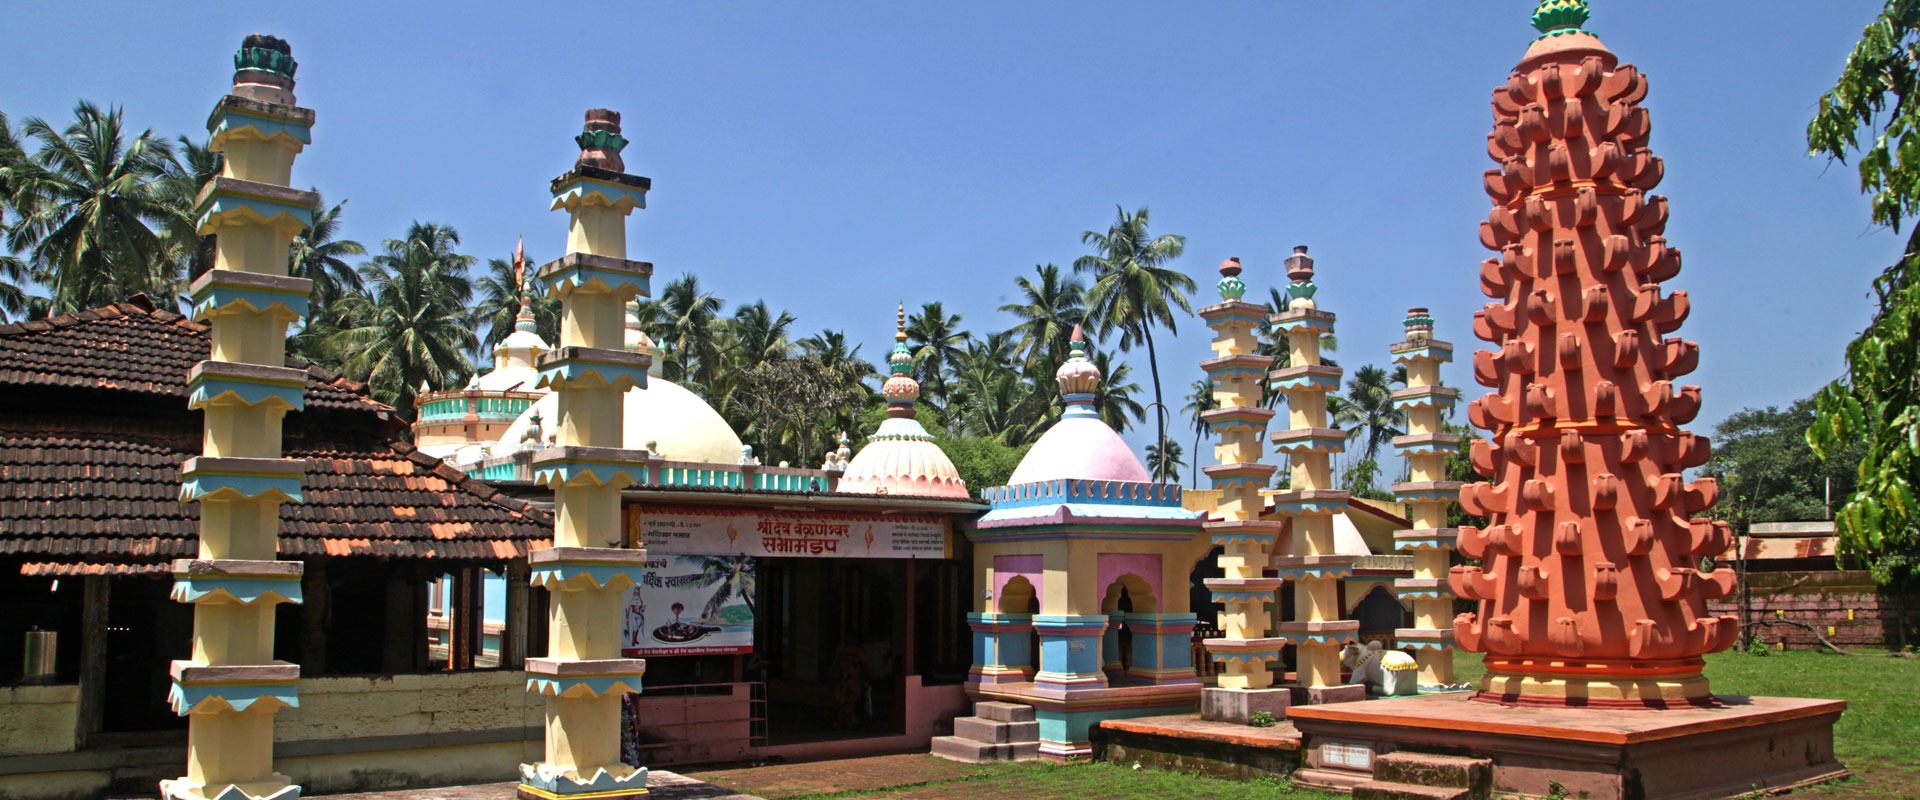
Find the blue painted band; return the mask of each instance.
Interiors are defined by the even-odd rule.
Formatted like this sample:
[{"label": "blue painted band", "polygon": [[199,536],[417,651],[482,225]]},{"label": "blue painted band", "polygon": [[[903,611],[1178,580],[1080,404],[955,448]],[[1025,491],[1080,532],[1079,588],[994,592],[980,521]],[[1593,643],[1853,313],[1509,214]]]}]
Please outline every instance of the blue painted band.
[{"label": "blue painted band", "polygon": [[647,369],[625,364],[605,364],[576,360],[548,361],[538,369],[537,388],[556,388],[561,384],[580,382],[588,376],[595,376],[600,381],[613,386],[631,386],[641,388],[647,387]]},{"label": "blue painted band", "polygon": [[312,208],[286,202],[222,191],[214,191],[197,210],[196,225],[202,235],[215,232],[209,229],[213,217],[249,211],[269,221],[284,215],[296,221],[304,228],[311,227],[314,212]]},{"label": "blue painted band", "polygon": [[265,312],[277,306],[284,308],[293,316],[304,318],[309,309],[309,294],[304,292],[285,292],[207,284],[201,293],[192,297],[191,317],[197,321],[205,321],[212,311],[223,310],[234,304],[240,304],[259,312]]},{"label": "blue painted band", "polygon": [[583,576],[595,585],[603,588],[615,586],[639,585],[634,573],[638,566],[587,562],[571,562],[551,561],[535,566],[530,572],[530,583],[535,586],[545,586],[568,583]]},{"label": "blue painted band", "polygon": [[311,124],[273,117],[251,114],[234,107],[228,107],[212,120],[209,129],[214,141],[248,128],[253,128],[264,138],[271,138],[278,135],[285,135],[303,144],[311,144]]},{"label": "blue painted band", "polygon": [[202,372],[189,382],[189,408],[198,409],[224,394],[231,393],[246,405],[255,406],[274,400],[284,403],[289,409],[297,411],[304,409],[305,389],[305,380],[298,383],[267,382],[225,377],[210,377]]},{"label": "blue painted band", "polygon": [[302,502],[303,498],[300,476],[277,476],[193,472],[184,474],[180,498],[182,502],[193,502],[218,492],[229,490],[237,492],[243,497],[254,498],[276,493],[284,496],[284,502]]},{"label": "blue painted band", "polygon": [[244,711],[255,703],[264,700],[278,701],[290,707],[299,708],[299,702],[296,682],[230,684],[183,684],[173,681],[168,692],[169,707],[179,716],[187,716],[193,710],[209,700],[218,698],[237,711]]},{"label": "blue painted band", "polygon": [[177,576],[169,597],[176,602],[189,603],[223,592],[244,604],[252,604],[271,594],[278,596],[288,603],[303,604],[303,585],[299,575],[294,575],[283,578],[236,577],[199,574],[188,576]]},{"label": "blue painted band", "polygon": [[580,687],[585,687],[593,697],[604,697],[617,692],[621,694],[641,693],[642,675],[573,677],[537,676],[529,674],[526,686],[528,692],[546,696],[560,696]]},{"label": "blue painted band", "polygon": [[582,177],[569,182],[553,193],[552,210],[584,202],[593,195],[599,195],[606,205],[617,208],[630,203],[633,208],[646,209],[646,190]]},{"label": "blue painted band", "polygon": [[551,293],[564,289],[576,289],[582,286],[598,283],[614,294],[630,294],[644,297],[650,295],[650,276],[627,270],[610,269],[596,265],[577,263],[570,267],[550,273],[542,279],[545,291]]}]

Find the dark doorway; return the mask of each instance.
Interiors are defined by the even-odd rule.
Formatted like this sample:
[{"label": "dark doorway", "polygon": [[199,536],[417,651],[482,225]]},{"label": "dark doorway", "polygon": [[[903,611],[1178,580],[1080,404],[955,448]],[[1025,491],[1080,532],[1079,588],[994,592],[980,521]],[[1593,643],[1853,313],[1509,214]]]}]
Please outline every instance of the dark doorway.
[{"label": "dark doorway", "polygon": [[903,681],[906,599],[906,571],[913,563],[905,560],[764,558],[759,561],[762,608],[755,634],[755,649],[762,657],[766,673],[768,742],[773,745],[904,733]]},{"label": "dark doorway", "polygon": [[167,703],[170,661],[190,659],[192,648],[193,606],[169,600],[172,581],[169,577],[133,577],[116,579],[111,590],[105,653],[105,680],[102,689],[103,730],[109,732],[185,731],[187,720],[171,711]]}]

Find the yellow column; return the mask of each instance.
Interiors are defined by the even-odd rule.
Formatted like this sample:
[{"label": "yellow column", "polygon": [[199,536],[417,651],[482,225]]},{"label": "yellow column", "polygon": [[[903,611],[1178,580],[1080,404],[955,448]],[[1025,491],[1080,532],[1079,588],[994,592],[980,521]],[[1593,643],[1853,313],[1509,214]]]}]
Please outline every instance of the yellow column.
[{"label": "yellow column", "polygon": [[1364,687],[1343,686],[1339,674],[1339,649],[1356,636],[1359,622],[1344,620],[1338,600],[1338,580],[1352,573],[1353,556],[1335,554],[1333,515],[1345,512],[1347,493],[1333,488],[1330,457],[1344,448],[1346,433],[1328,426],[1326,394],[1339,388],[1342,370],[1321,363],[1320,341],[1333,332],[1335,315],[1318,309],[1315,303],[1314,262],[1302,246],[1287,259],[1289,307],[1272,316],[1273,324],[1288,337],[1290,365],[1271,374],[1273,385],[1287,396],[1290,428],[1272,434],[1276,450],[1288,456],[1291,464],[1290,489],[1273,497],[1276,513],[1290,520],[1293,533],[1291,554],[1273,559],[1276,576],[1295,583],[1295,618],[1279,625],[1280,637],[1297,646],[1297,677],[1307,703],[1364,698]]},{"label": "yellow column", "polygon": [[1395,631],[1399,646],[1415,648],[1421,690],[1434,691],[1456,688],[1453,672],[1452,592],[1447,582],[1457,530],[1446,526],[1446,504],[1458,495],[1461,483],[1447,480],[1445,465],[1447,454],[1459,446],[1460,436],[1443,432],[1442,416],[1458,400],[1459,390],[1440,385],[1440,365],[1452,361],[1452,344],[1431,338],[1433,321],[1426,308],[1412,308],[1404,323],[1406,339],[1390,348],[1395,363],[1407,367],[1406,387],[1393,392],[1393,403],[1408,414],[1408,433],[1392,441],[1410,467],[1409,481],[1393,485],[1397,497],[1411,507],[1411,529],[1394,532],[1397,548],[1414,556],[1414,576],[1396,581],[1394,586],[1401,597],[1412,601],[1415,616],[1414,627]]},{"label": "yellow column", "polygon": [[645,660],[622,657],[621,646],[625,591],[633,586],[646,557],[643,549],[622,549],[621,490],[644,479],[648,453],[624,448],[623,398],[628,389],[645,386],[651,356],[625,350],[625,304],[647,293],[652,264],[627,260],[625,217],[644,204],[650,180],[625,173],[618,114],[600,108],[588,112],[585,130],[576,140],[582,152],[573,169],[552,181],[553,209],[567,211],[570,220],[567,255],[540,268],[538,278],[563,309],[557,350],[539,359],[539,386],[553,388],[558,406],[555,445],[532,455],[535,480],[555,490],[555,546],[530,553],[531,583],[551,591],[548,655],[527,660],[528,689],[547,697],[544,760],[522,766],[521,798],[620,798],[646,795],[646,769],[623,763],[619,749],[623,696],[640,690]]},{"label": "yellow column", "polygon": [[1201,362],[1212,384],[1217,408],[1202,415],[1219,440],[1214,449],[1217,464],[1203,468],[1221,494],[1213,516],[1203,525],[1212,543],[1223,550],[1217,560],[1224,577],[1206,581],[1214,600],[1225,607],[1218,621],[1223,636],[1204,641],[1210,657],[1221,664],[1214,688],[1203,691],[1202,714],[1207,719],[1242,722],[1255,712],[1283,713],[1289,697],[1285,689],[1273,689],[1272,663],[1278,661],[1283,641],[1272,637],[1269,628],[1279,580],[1266,576],[1266,567],[1274,552],[1283,524],[1260,519],[1264,504],[1262,493],[1277,467],[1261,463],[1267,426],[1275,412],[1264,407],[1261,380],[1271,359],[1258,353],[1257,331],[1266,308],[1241,300],[1246,290],[1238,259],[1229,259],[1221,265],[1222,280],[1217,284],[1223,302],[1198,310],[1214,334],[1214,357]]},{"label": "yellow column", "polygon": [[285,366],[286,330],[306,309],[310,282],[288,276],[291,240],[310,224],[317,196],[289,188],[293,161],[310,140],[313,111],[297,107],[293,92],[296,65],[285,42],[268,36],[247,36],[235,58],[234,90],[217,104],[210,120],[210,150],[224,154],[223,171],[202,189],[195,203],[199,234],[217,236],[214,267],[191,285],[193,318],[209,324],[210,354],[188,373],[189,405],[204,412],[203,454],[182,464],[182,500],[201,504],[198,557],[174,561],[172,599],[195,606],[192,657],[171,663],[170,706],[190,720],[186,775],[160,783],[163,796],[188,800],[297,797],[301,789],[273,770],[273,714],[296,703],[297,665],[273,660],[275,605],[301,601],[301,563],[276,561],[279,505],[300,499],[304,462],[281,459],[281,423],[286,412],[303,408],[306,371]]}]

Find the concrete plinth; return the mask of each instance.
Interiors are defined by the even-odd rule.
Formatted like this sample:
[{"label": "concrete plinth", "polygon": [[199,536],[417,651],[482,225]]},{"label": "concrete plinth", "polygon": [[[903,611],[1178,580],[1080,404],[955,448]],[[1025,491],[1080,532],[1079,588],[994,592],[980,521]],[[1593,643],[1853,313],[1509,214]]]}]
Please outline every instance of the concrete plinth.
[{"label": "concrete plinth", "polygon": [[1287,688],[1278,687],[1266,689],[1239,689],[1205,688],[1201,694],[1201,716],[1203,720],[1247,724],[1254,713],[1267,710],[1276,719],[1284,718],[1293,701],[1292,694]]},{"label": "concrete plinth", "polygon": [[1312,687],[1293,685],[1285,687],[1291,694],[1291,704],[1295,706],[1317,705],[1363,701],[1367,699],[1367,687],[1361,684],[1320,687]]},{"label": "concrete plinth", "polygon": [[1500,706],[1454,694],[1293,708],[1288,715],[1306,741],[1307,757],[1296,783],[1339,790],[1374,779],[1378,757],[1401,751],[1491,759],[1493,792],[1497,795],[1547,797],[1558,783],[1568,796],[1602,800],[1701,800],[1740,797],[1831,780],[1848,774],[1832,753],[1832,726],[1846,707],[1845,701],[1725,696],[1722,707],[1648,711]]},{"label": "concrete plinth", "polygon": [[1257,728],[1235,723],[1208,721],[1191,714],[1102,721],[1093,730],[1095,755],[1099,760],[1124,765],[1139,764],[1146,767],[1179,772],[1196,772],[1217,777],[1244,781],[1267,777],[1287,778],[1299,766],[1302,755],[1300,734],[1284,719],[1271,727]]}]

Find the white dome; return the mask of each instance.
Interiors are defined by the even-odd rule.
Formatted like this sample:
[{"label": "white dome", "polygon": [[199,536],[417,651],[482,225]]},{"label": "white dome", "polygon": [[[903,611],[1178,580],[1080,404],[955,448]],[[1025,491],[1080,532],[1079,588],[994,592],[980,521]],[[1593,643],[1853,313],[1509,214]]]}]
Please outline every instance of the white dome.
[{"label": "white dome", "polygon": [[[670,381],[653,376],[648,387],[628,390],[623,399],[624,434],[622,448],[643,449],[651,442],[657,442],[656,456],[667,460],[729,464],[738,463],[743,442],[718,413],[696,394]],[[492,450],[492,455],[499,456],[544,446],[545,437],[551,436],[558,419],[557,396],[549,393],[524,411],[506,431]],[[540,415],[543,443],[532,447],[523,442],[534,414]]]}]

